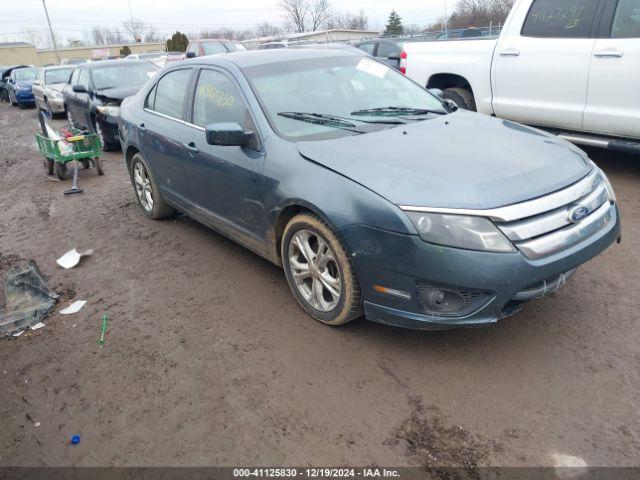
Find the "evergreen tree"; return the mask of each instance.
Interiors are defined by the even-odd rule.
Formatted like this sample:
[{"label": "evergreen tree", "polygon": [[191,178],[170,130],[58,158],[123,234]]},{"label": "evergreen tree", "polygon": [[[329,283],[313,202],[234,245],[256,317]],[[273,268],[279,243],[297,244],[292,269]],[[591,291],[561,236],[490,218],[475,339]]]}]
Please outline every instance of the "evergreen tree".
[{"label": "evergreen tree", "polygon": [[171,38],[166,41],[166,51],[185,52],[189,43],[188,39],[186,35],[178,31],[176,31]]},{"label": "evergreen tree", "polygon": [[404,31],[401,18],[394,10],[392,10],[384,33],[390,36],[398,35],[402,35]]}]

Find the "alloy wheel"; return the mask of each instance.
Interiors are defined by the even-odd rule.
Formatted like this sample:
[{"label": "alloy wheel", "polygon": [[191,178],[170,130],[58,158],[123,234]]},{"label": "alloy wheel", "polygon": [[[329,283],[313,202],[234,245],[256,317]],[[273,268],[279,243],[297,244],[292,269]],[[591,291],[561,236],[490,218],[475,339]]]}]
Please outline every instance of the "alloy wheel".
[{"label": "alloy wheel", "polygon": [[137,162],[134,166],[133,171],[134,187],[135,185],[136,194],[142,206],[147,212],[151,212],[154,203],[153,198],[153,191],[149,175],[145,166],[141,162]]},{"label": "alloy wheel", "polygon": [[318,234],[312,231],[303,229],[298,231],[291,237],[288,251],[289,269],[297,289],[305,301],[314,308],[322,312],[329,312],[336,308],[340,300],[342,292],[342,282],[340,276],[340,271],[334,253],[324,239]]}]

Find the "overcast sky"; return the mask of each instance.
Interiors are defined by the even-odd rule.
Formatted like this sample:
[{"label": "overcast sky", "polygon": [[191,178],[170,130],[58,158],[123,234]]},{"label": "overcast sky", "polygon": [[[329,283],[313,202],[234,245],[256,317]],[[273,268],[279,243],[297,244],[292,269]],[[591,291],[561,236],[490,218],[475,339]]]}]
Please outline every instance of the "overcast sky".
[{"label": "overcast sky", "polygon": [[[155,26],[158,31],[169,34],[176,30],[195,33],[203,29],[215,29],[227,26],[236,29],[250,28],[263,20],[279,24],[285,23],[277,0],[243,0],[227,1],[205,0],[129,0],[133,16]],[[46,0],[54,30],[65,40],[69,38],[85,39],[84,33],[93,25],[107,26],[122,30],[121,23],[130,17],[128,0]],[[332,0],[333,8],[341,12],[356,12],[363,8],[368,16],[370,28],[382,29],[391,10],[396,9],[405,24],[425,25],[435,21],[444,14],[445,0]],[[0,40],[7,41],[21,40],[23,29],[30,28],[46,32],[47,24],[41,0],[0,0]],[[448,0],[449,8],[456,0]]]}]

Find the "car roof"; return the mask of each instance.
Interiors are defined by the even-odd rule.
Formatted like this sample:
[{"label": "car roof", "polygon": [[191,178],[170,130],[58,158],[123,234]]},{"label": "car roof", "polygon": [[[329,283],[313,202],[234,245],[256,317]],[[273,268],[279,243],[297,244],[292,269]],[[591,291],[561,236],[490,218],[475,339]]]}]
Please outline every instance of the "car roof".
[{"label": "car roof", "polygon": [[187,64],[202,64],[217,65],[227,63],[231,63],[240,68],[245,68],[262,65],[274,64],[282,62],[337,57],[362,56],[357,50],[352,51],[340,49],[286,48],[285,49],[263,50],[248,50],[215,55],[197,57],[186,61]]},{"label": "car roof", "polygon": [[102,60],[80,64],[75,66],[77,67],[75,68],[91,69],[115,65],[129,65],[144,64],[153,65],[153,63],[147,61],[137,60],[113,59],[115,60]]},{"label": "car roof", "polygon": [[68,65],[54,65],[50,66],[42,67],[42,69],[48,71],[52,70],[65,69],[72,69],[77,67],[74,65],[70,65],[66,64]]}]

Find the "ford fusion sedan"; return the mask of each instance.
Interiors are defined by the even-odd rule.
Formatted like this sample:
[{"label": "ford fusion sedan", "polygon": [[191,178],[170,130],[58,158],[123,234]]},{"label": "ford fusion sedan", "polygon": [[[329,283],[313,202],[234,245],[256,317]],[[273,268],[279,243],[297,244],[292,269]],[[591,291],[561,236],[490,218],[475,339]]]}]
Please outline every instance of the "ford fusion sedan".
[{"label": "ford fusion sedan", "polygon": [[47,112],[51,118],[59,114],[65,114],[65,109],[62,91],[75,67],[64,66],[42,67],[33,83],[32,89],[37,107]]},{"label": "ford fusion sedan", "polygon": [[438,329],[492,324],[518,311],[524,302],[550,294],[564,285],[578,268],[619,238],[620,224],[615,195],[604,173],[581,150],[553,136],[519,124],[453,108],[388,66],[361,54],[335,50],[285,49],[270,51],[241,52],[191,60],[168,69],[123,103],[121,110],[121,141],[135,194],[144,215],[157,220],[178,210],[226,235],[282,267],[294,297],[310,316],[328,325],[340,325],[363,315],[370,320],[417,329]]},{"label": "ford fusion sedan", "polygon": [[32,89],[33,82],[38,74],[39,68],[37,67],[19,67],[11,70],[6,86],[9,100],[12,106],[17,106],[22,109],[23,108],[34,105],[35,101]]},{"label": "ford fusion sedan", "polygon": [[64,106],[70,125],[85,129],[90,129],[96,132],[105,150],[115,149],[119,147],[118,127],[119,107],[123,99],[136,93],[142,85],[155,75],[160,68],[155,65],[146,61],[126,60],[107,60],[81,64],[76,67],[63,90],[63,96]]}]

